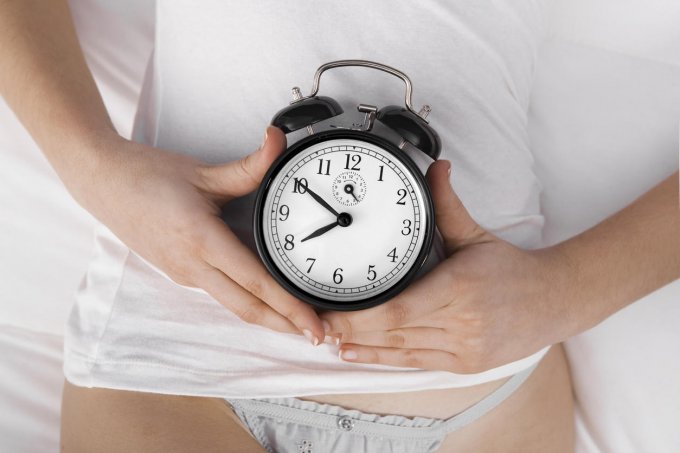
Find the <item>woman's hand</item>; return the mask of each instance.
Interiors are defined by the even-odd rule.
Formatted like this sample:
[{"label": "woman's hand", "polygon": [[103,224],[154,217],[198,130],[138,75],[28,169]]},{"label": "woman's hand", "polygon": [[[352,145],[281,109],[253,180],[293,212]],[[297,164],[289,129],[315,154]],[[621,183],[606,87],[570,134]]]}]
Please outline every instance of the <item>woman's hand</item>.
[{"label": "woman's hand", "polygon": [[67,1],[22,0],[0,3],[0,92],[30,133],[75,199],[108,227],[133,250],[179,283],[204,289],[243,320],[286,332],[303,332],[314,343],[325,337],[321,323],[312,307],[291,296],[276,283],[253,254],[242,244],[219,218],[220,205],[255,190],[269,165],[285,147],[285,136],[278,129],[270,128],[268,138],[262,148],[244,159],[221,166],[210,166],[189,157],[130,142],[119,137],[112,124],[84,58],[72,21]]},{"label": "woman's hand", "polygon": [[484,231],[470,216],[452,189],[449,182],[450,163],[439,160],[431,166],[427,175],[432,192],[438,228],[442,235],[448,258],[389,302],[367,310],[352,312],[325,312],[321,317],[330,324],[329,335],[341,335],[341,358],[351,361],[466,373],[479,372],[522,358],[564,338],[573,326],[561,301],[569,299],[565,291],[568,286],[567,276],[549,253],[522,250]]},{"label": "woman's hand", "polygon": [[116,138],[104,141],[97,152],[98,160],[90,174],[71,178],[66,182],[76,199],[106,225],[131,249],[164,272],[177,283],[203,289],[243,320],[283,332],[304,333],[313,344],[324,338],[323,326],[312,307],[296,299],[276,283],[257,257],[241,242],[220,218],[221,206],[256,189],[270,165],[286,146],[286,136],[277,128],[269,127],[260,149],[240,160],[217,166],[210,166],[190,157]]},{"label": "woman's hand", "polygon": [[604,320],[620,309],[680,276],[680,211],[678,207],[678,172],[674,173],[624,209],[584,232],[566,241],[542,250],[524,251],[488,233],[475,223],[451,188],[448,176],[450,164],[444,160],[431,165],[427,176],[434,200],[437,226],[443,237],[448,258],[429,273],[391,301],[368,310],[348,313],[323,313],[321,319],[330,324],[325,331],[330,335],[341,337],[340,357],[351,361],[467,373],[480,372],[528,356],[544,347],[564,340]]}]

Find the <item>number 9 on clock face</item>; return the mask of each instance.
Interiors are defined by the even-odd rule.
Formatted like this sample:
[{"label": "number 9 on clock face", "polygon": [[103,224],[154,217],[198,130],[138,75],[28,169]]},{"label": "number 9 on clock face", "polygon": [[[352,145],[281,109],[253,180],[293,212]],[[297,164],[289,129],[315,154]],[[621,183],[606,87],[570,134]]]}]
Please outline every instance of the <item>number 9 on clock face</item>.
[{"label": "number 9 on clock face", "polygon": [[255,213],[255,227],[258,250],[267,268],[286,289],[302,300],[322,308],[338,310],[356,310],[376,305],[394,296],[409,283],[425,260],[431,246],[434,227],[432,201],[422,174],[404,152],[382,138],[355,131],[331,131],[310,137],[295,144],[274,164],[265,178],[257,197]]}]

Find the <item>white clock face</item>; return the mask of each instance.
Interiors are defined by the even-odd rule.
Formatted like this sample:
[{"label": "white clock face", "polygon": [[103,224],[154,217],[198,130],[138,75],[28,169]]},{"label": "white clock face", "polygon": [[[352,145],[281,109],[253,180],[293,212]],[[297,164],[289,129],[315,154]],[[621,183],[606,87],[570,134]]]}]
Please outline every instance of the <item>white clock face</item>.
[{"label": "white clock face", "polygon": [[299,289],[321,299],[352,302],[378,295],[398,283],[414,265],[421,251],[429,221],[424,196],[417,181],[407,167],[389,152],[374,144],[352,139],[332,139],[310,146],[289,160],[273,178],[263,203],[262,227],[264,243],[275,266]]}]

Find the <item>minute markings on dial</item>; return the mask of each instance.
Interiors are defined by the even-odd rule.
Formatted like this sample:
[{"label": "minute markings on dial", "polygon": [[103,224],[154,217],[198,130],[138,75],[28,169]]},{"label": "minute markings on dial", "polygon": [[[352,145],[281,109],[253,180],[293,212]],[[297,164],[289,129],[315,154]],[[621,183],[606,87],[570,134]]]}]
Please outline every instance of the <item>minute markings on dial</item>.
[{"label": "minute markings on dial", "polygon": [[[325,293],[329,292],[348,295],[362,293],[374,287],[381,287],[396,277],[407,263],[415,250],[419,236],[420,214],[420,199],[414,193],[412,180],[406,177],[399,166],[392,163],[388,154],[383,152],[378,153],[368,148],[339,146],[341,147],[329,147],[312,152],[292,162],[288,170],[282,173],[282,180],[275,184],[276,190],[272,200],[272,214],[270,218],[271,228],[270,232],[272,241],[276,246],[273,252],[279,256],[283,265],[299,279]],[[374,257],[381,253],[386,264],[391,263],[387,267],[379,261],[371,261],[370,277],[376,281],[368,281],[367,270],[369,266],[369,262],[328,261],[325,257],[316,255],[319,260],[313,264],[313,269],[309,269],[311,262],[305,262],[305,257],[299,255],[306,250],[316,249],[303,249],[299,253],[296,246],[290,257],[287,252],[280,248],[279,237],[283,237],[285,233],[294,233],[296,238],[308,232],[301,231],[300,226],[305,224],[299,219],[304,219],[305,214],[304,205],[299,205],[291,198],[298,195],[289,195],[291,191],[288,181],[305,179],[301,185],[309,180],[309,184],[304,185],[297,193],[303,194],[308,185],[313,185],[318,190],[311,173],[317,174],[320,168],[322,176],[316,178],[331,176],[344,170],[345,164],[351,169],[355,166],[367,175],[374,171],[374,175],[368,181],[370,187],[370,181],[390,181],[387,176],[398,179],[386,187],[394,187],[391,203],[408,201],[409,208],[413,209],[413,216],[408,216],[413,223],[413,233],[408,239],[399,233],[407,225],[402,225],[403,217],[399,219],[397,234],[409,242],[397,246],[395,255],[400,259],[395,259],[393,265],[391,259],[385,255],[393,249],[391,245],[382,252],[375,249]],[[284,230],[278,231],[277,224],[285,218],[287,219],[288,209],[284,209],[279,212],[280,206],[286,204],[290,206],[290,217],[294,223],[285,228],[286,221],[279,226]],[[337,283],[331,277],[334,270],[341,268],[345,270],[337,273],[343,275],[344,279],[342,284]],[[361,154],[365,156],[359,165],[359,159],[349,157],[349,163],[346,155],[349,151],[350,155]],[[397,187],[391,185],[400,179],[403,184],[401,193],[396,193]],[[367,252],[379,244],[375,243],[363,243],[363,247],[368,246]],[[386,202],[390,199],[390,195],[383,191],[382,199]],[[332,171],[331,175],[326,175],[326,171],[329,165]],[[377,160],[379,165],[373,164],[374,161],[365,157],[372,157]],[[373,208],[379,210],[367,212],[383,212],[375,204]],[[318,160],[323,154],[327,155],[328,159]],[[305,166],[312,160],[317,160],[310,166]],[[332,156],[334,152],[338,152],[337,158]],[[330,275],[326,274],[326,269],[330,269]],[[346,288],[342,286],[348,284],[353,286]],[[343,190],[345,186],[341,185],[338,189]],[[346,196],[352,199],[351,194],[347,193]],[[284,195],[284,187],[288,187]],[[304,276],[309,271],[309,277]],[[379,232],[384,229],[378,227]],[[360,285],[362,279],[365,284]],[[308,170],[299,171],[305,168]],[[330,159],[331,163],[327,164]]]}]

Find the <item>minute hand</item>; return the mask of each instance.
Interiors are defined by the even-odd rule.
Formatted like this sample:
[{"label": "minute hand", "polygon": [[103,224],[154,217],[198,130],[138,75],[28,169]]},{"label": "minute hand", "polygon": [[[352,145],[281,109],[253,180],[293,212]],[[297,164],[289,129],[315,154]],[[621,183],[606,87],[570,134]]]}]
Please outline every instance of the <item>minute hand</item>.
[{"label": "minute hand", "polygon": [[318,195],[308,187],[306,187],[306,192],[310,194],[314,199],[315,200],[325,208],[336,216],[336,218],[340,214],[335,210],[325,201]]}]

